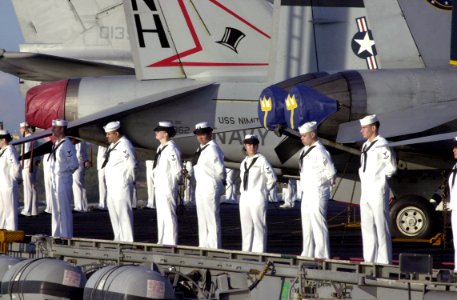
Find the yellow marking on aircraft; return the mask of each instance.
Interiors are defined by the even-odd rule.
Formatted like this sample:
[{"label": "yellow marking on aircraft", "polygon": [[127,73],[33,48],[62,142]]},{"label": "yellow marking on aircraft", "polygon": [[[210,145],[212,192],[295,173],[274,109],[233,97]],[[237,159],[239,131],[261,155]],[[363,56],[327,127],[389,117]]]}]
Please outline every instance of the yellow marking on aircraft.
[{"label": "yellow marking on aircraft", "polygon": [[262,100],[262,98],[258,99],[260,100],[261,111],[265,112],[264,119],[264,128],[267,128],[267,120],[268,112],[272,110],[272,102],[271,98],[268,98],[268,99],[264,96]]},{"label": "yellow marking on aircraft", "polygon": [[292,97],[289,93],[288,95],[285,102],[286,106],[286,109],[291,111],[290,123],[292,129],[295,129],[293,118],[294,116],[294,111],[297,107],[298,106],[296,100],[295,95],[292,95]]}]

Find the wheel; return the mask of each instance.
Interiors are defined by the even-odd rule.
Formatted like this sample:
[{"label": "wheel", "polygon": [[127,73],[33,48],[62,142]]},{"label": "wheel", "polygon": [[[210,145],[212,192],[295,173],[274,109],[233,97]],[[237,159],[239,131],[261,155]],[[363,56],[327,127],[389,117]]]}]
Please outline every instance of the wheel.
[{"label": "wheel", "polygon": [[434,207],[423,198],[418,196],[409,196],[401,198],[394,203],[390,210],[391,226],[392,235],[397,237],[416,238],[428,238],[433,234],[437,217]]}]

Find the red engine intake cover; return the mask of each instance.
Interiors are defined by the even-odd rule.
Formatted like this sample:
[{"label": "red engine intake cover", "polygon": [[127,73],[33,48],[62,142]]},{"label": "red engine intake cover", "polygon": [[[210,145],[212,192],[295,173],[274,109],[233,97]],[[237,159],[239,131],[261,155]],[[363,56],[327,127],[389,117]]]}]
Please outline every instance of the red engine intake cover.
[{"label": "red engine intake cover", "polygon": [[25,113],[26,121],[32,126],[45,129],[51,127],[52,120],[57,119],[63,119],[65,111],[64,112],[68,80],[61,80],[59,81],[41,84],[27,91],[25,103],[26,103]]}]

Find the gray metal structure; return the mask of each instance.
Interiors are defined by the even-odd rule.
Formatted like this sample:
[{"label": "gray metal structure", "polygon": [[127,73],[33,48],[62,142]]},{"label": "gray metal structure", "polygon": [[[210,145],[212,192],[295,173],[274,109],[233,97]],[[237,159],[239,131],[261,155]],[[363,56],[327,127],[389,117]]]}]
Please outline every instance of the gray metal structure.
[{"label": "gray metal structure", "polygon": [[105,267],[97,270],[91,275],[84,288],[84,300],[94,300],[102,298],[107,299],[123,299],[131,297],[171,300],[176,299],[172,284],[158,272],[146,267],[119,264]]},{"label": "gray metal structure", "polygon": [[59,300],[70,299],[74,300],[82,298],[83,293],[83,289],[86,283],[86,276],[79,267],[64,261],[45,257],[23,260],[13,265],[2,277],[1,290],[2,299],[24,299],[31,300],[48,299]]},{"label": "gray metal structure", "polygon": [[83,239],[59,240],[42,236],[31,236],[31,243],[14,243],[10,245],[8,255],[25,258],[55,258],[81,267],[84,273],[89,274],[108,266],[137,265],[156,270],[172,282],[177,299],[320,299],[454,299],[457,294],[457,286],[454,275],[447,270],[432,270],[428,257],[408,256],[400,266],[371,264],[332,260],[314,260],[296,256],[288,256],[267,253],[263,254],[180,246],[172,247],[141,243],[120,243],[108,241]]}]

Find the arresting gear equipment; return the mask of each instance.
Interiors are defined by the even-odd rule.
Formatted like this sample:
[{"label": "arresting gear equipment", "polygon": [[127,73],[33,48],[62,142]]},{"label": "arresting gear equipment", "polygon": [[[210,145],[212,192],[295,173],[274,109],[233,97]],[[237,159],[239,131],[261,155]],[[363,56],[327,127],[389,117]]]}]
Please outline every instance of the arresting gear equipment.
[{"label": "arresting gear equipment", "polygon": [[[397,243],[423,243],[428,244],[434,246],[442,246],[444,242],[444,235],[441,231],[439,234],[438,232],[435,236],[428,238],[408,238],[396,237],[392,239],[392,242]],[[329,225],[329,228],[335,228],[356,229],[360,229],[360,223],[340,223],[342,224],[337,224]]]},{"label": "arresting gear equipment", "polygon": [[394,242],[416,243],[425,243],[430,244],[434,246],[441,246],[443,242],[444,238],[443,233],[437,233],[436,235],[428,239],[423,239],[417,238],[413,239],[409,238],[394,238],[393,241]]},{"label": "arresting gear equipment", "polygon": [[0,230],[0,253],[4,254],[8,252],[9,244],[13,242],[20,242],[24,241],[25,236],[25,232],[23,231],[16,231]]}]

